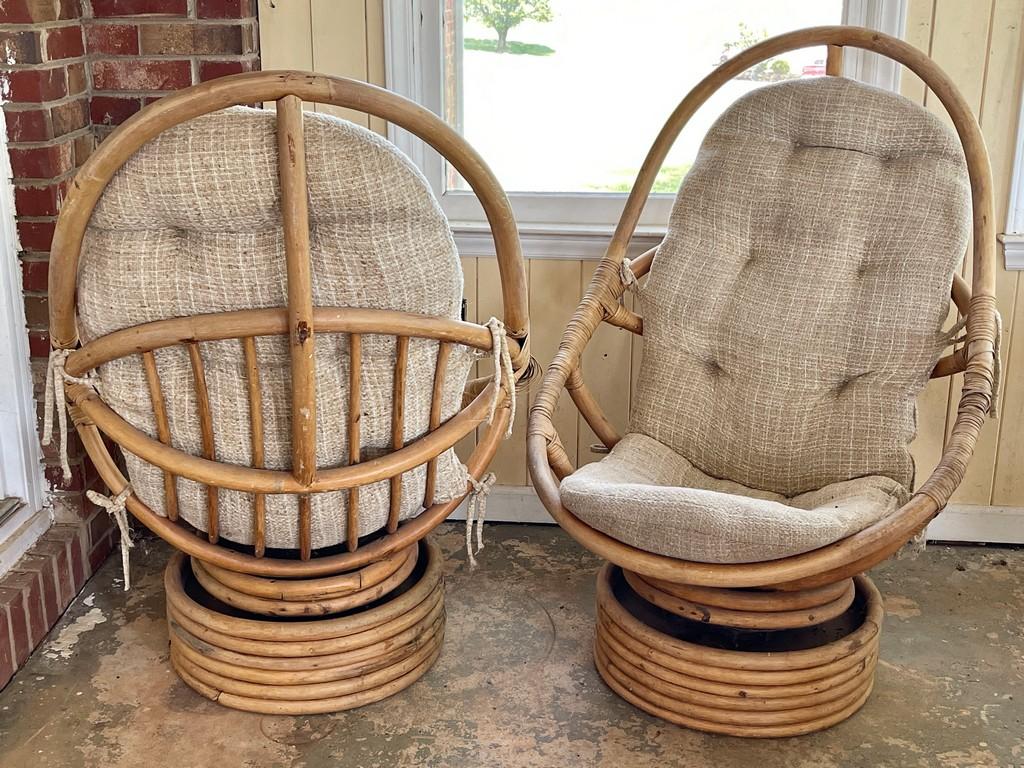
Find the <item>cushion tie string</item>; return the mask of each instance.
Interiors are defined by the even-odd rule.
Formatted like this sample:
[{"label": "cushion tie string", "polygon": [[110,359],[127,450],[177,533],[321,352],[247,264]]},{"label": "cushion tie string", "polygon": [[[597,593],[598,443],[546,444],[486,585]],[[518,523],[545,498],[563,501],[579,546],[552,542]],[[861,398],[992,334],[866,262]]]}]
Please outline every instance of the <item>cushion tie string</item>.
[{"label": "cushion tie string", "polygon": [[494,360],[494,391],[487,420],[488,424],[493,422],[500,396],[503,379],[506,385],[510,402],[510,414],[505,435],[506,439],[511,436],[516,412],[516,385],[504,323],[495,317],[491,317],[485,325],[491,331],[492,345],[492,353]]},{"label": "cushion tie string", "polygon": [[65,369],[66,362],[73,350],[67,349],[52,349],[48,361],[44,394],[44,419],[42,443],[45,447],[51,444],[54,416],[56,412],[60,432],[59,441],[59,450],[63,481],[67,485],[71,480],[71,471],[68,458],[67,435],[67,405],[65,395],[65,383],[84,384],[99,392],[99,382],[97,376],[77,377],[69,375]]},{"label": "cushion tie string", "polygon": [[623,258],[620,268],[620,276],[623,284],[626,290],[631,290],[635,291],[639,286],[639,282],[635,274],[631,269],[632,261],[628,258]]},{"label": "cushion tie string", "polygon": [[[468,473],[468,481],[472,488],[467,501],[465,536],[466,547],[470,568],[475,569],[477,565],[475,554],[479,553],[484,547],[483,540],[483,525],[485,517],[487,496],[496,480],[495,473],[488,473],[478,480]],[[476,548],[474,552],[472,543],[474,522],[476,526]]]},{"label": "cushion tie string", "polygon": [[126,504],[127,499],[133,493],[130,484],[125,486],[123,490],[111,497],[89,490],[86,493],[87,498],[98,506],[106,509],[116,522],[120,531],[120,543],[124,584],[124,591],[128,591],[130,587],[130,578],[129,551],[134,545],[127,517]]}]

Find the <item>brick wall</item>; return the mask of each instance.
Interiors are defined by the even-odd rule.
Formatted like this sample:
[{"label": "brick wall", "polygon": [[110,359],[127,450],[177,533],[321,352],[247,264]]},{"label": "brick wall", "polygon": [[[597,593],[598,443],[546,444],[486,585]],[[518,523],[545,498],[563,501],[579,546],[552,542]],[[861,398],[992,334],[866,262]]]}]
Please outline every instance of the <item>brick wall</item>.
[{"label": "brick wall", "polygon": [[[48,352],[47,305],[48,254],[57,214],[71,178],[96,145],[124,120],[165,93],[206,80],[259,68],[255,0],[3,0],[0,4],[0,86],[13,176],[27,327],[37,399],[40,404]],[[58,523],[11,573],[0,581],[0,688],[56,619],[115,544],[115,529],[107,515],[85,499],[84,490],[102,486],[73,433],[68,440],[73,479],[64,486],[55,453],[45,448],[47,478],[54,488]]]}]

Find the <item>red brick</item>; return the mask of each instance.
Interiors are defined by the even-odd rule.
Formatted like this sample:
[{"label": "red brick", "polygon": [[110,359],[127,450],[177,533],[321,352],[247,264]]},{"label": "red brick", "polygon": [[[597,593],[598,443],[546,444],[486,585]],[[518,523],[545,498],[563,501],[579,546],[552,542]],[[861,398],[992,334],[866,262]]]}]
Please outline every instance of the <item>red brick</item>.
[{"label": "red brick", "polygon": [[1,30],[0,37],[0,60],[9,65],[28,64],[38,64],[42,62],[42,53],[40,41],[40,32],[33,30]]},{"label": "red brick", "polygon": [[5,109],[8,139],[12,142],[32,142],[49,140],[53,135],[50,120],[49,110],[43,109],[17,110]]},{"label": "red brick", "polygon": [[187,12],[187,0],[92,0],[93,15],[97,18],[120,16],[145,15],[153,14],[185,16]]},{"label": "red brick", "polygon": [[115,24],[91,24],[86,31],[87,48],[90,53],[102,53],[112,55],[135,55],[139,53],[138,29],[135,25]]},{"label": "red brick", "polygon": [[[51,464],[44,464],[44,475],[46,479],[53,487],[72,492],[82,492],[85,486],[83,465],[80,463],[70,463],[71,475],[71,480],[67,483],[63,482],[62,469],[59,463]],[[79,511],[78,516],[83,516]]]},{"label": "red brick", "polygon": [[6,613],[14,641],[13,648],[15,661],[18,667],[26,661],[32,649],[24,597],[21,591],[0,586],[0,613]]},{"label": "red brick", "polygon": [[50,538],[50,534],[48,531],[34,546],[34,551],[45,557],[50,557],[54,561],[57,579],[57,586],[58,604],[60,612],[64,611],[76,595],[74,588],[66,545],[61,541],[57,541]]},{"label": "red brick", "polygon": [[129,61],[117,59],[108,61],[97,61],[92,64],[93,82],[95,90],[109,90],[150,91],[173,90],[189,86],[191,82],[191,63],[186,60],[133,60]]},{"label": "red brick", "polygon": [[73,169],[73,149],[70,142],[64,142],[48,146],[25,148],[11,148],[9,153],[13,175],[15,179],[46,179],[60,176]]},{"label": "red brick", "polygon": [[40,292],[48,290],[48,261],[42,260],[35,260],[21,259],[22,272],[23,290]]},{"label": "red brick", "polygon": [[45,186],[15,186],[15,193],[16,209],[21,215],[34,216],[56,216],[59,212],[60,206],[67,192],[67,180]]},{"label": "red brick", "polygon": [[48,324],[48,301],[46,295],[30,295],[24,297],[25,314],[27,324],[31,327],[46,327]]},{"label": "red brick", "polygon": [[243,18],[255,16],[255,4],[250,0],[197,0],[197,17],[202,19],[209,18]]},{"label": "red brick", "polygon": [[87,528],[82,524],[75,525],[73,524],[59,523],[52,526],[49,533],[56,538],[65,542],[69,556],[75,595],[79,592],[84,585],[87,577],[85,552],[83,539],[87,536]]},{"label": "red brick", "polygon": [[21,245],[24,250],[37,251],[49,251],[52,240],[55,225],[53,221],[34,222],[18,221],[17,228]]},{"label": "red brick", "polygon": [[[37,358],[45,364],[45,360],[49,357],[50,348],[49,337],[47,331],[31,331],[28,333],[30,357]],[[44,447],[44,456],[46,451]]]},{"label": "red brick", "polygon": [[142,99],[138,97],[94,96],[91,102],[91,120],[94,125],[119,125],[137,112],[142,108]]},{"label": "red brick", "polygon": [[0,610],[0,689],[3,689],[13,676],[17,668],[13,650],[11,646],[9,624],[5,611]]},{"label": "red brick", "polygon": [[78,18],[81,14],[80,0],[5,0],[0,11],[0,23],[26,23],[56,21]]},{"label": "red brick", "polygon": [[243,31],[240,25],[197,25],[193,23],[175,23],[171,24],[146,24],[139,27],[140,52],[145,55],[201,55],[218,54],[223,55],[243,53]]},{"label": "red brick", "polygon": [[55,138],[83,129],[89,125],[89,117],[88,100],[84,98],[74,100],[55,105],[51,109],[51,120],[52,128]]},{"label": "red brick", "polygon": [[86,75],[85,63],[80,61],[68,65],[67,70],[67,91],[69,95],[76,95],[84,93],[88,87],[88,83]]},{"label": "red brick", "polygon": [[49,629],[46,623],[41,584],[34,575],[11,570],[0,581],[0,588],[21,591],[28,622],[28,638],[30,651],[40,643]]},{"label": "red brick", "polygon": [[15,564],[13,571],[28,574],[37,579],[41,586],[41,594],[45,620],[48,628],[52,627],[60,617],[59,604],[56,582],[56,571],[53,561],[49,558],[34,554],[31,551]]},{"label": "red brick", "polygon": [[70,58],[76,58],[85,54],[81,24],[75,24],[69,26],[51,29],[47,29],[45,36],[45,48],[46,60],[51,61]]},{"label": "red brick", "polygon": [[252,60],[240,61],[202,60],[199,63],[199,78],[201,82],[204,82],[226,76],[253,71],[253,64]]},{"label": "red brick", "polygon": [[112,531],[108,531],[106,535],[97,540],[90,549],[89,558],[89,562],[92,573],[96,573],[109,556],[113,548],[113,535]]},{"label": "red brick", "polygon": [[76,168],[81,166],[88,158],[91,154],[95,146],[94,137],[91,132],[78,136],[74,141],[74,160]]},{"label": "red brick", "polygon": [[35,103],[62,99],[67,93],[66,71],[64,67],[54,67],[25,70],[0,72],[0,88],[8,100],[18,102],[30,102]]}]

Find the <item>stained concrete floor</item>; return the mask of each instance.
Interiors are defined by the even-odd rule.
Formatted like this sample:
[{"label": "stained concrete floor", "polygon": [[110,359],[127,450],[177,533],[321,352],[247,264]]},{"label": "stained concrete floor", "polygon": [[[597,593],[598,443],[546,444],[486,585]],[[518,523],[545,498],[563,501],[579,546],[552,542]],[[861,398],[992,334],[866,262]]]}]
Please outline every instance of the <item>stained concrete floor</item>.
[{"label": "stained concrete floor", "polygon": [[554,527],[490,525],[479,570],[467,571],[460,528],[452,523],[435,534],[446,556],[448,623],[444,652],[433,669],[410,689],[387,701],[348,713],[311,717],[265,717],[228,710],[193,693],[175,677],[168,663],[161,571],[169,552],[159,541],[145,541],[133,553],[133,591],[121,592],[119,557],[107,562],[27,665],[0,695],[0,765],[4,768],[163,768],[353,768],[357,766],[598,766],[779,767],[884,766],[1001,767],[1024,764],[1024,550],[932,546],[920,560],[889,562],[873,574],[888,603],[877,686],[868,704],[853,719],[819,735],[772,742],[756,742],[705,735],[672,726],[640,713],[607,690],[592,667],[593,582],[599,563]]}]

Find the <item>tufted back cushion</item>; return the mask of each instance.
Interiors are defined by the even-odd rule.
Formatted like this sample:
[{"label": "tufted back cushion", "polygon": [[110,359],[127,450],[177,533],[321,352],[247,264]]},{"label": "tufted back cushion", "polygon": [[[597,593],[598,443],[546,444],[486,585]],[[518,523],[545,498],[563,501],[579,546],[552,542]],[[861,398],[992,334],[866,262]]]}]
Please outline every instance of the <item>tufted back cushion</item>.
[{"label": "tufted back cushion", "polygon": [[[78,287],[80,335],[85,342],[115,330],[163,318],[286,305],[286,279],[274,112],[237,108],[208,115],[168,130],[137,152],[111,181],[94,213],[84,243]],[[458,319],[461,305],[463,273],[448,225],[425,180],[408,160],[382,137],[345,121],[319,114],[305,115],[314,304],[318,306],[383,308]],[[218,461],[252,465],[247,382],[240,340],[201,343]],[[348,336],[321,332],[316,336],[318,465],[337,466],[347,463]],[[290,359],[285,337],[261,337],[256,340],[265,432],[266,468],[291,468]],[[368,335],[363,338],[361,429],[364,461],[390,450],[395,338]],[[174,446],[193,455],[203,454],[195,389],[187,350],[177,346],[155,352]],[[131,355],[100,368],[104,399],[127,421],[155,438],[156,426],[141,360]],[[405,407],[405,438],[408,443],[426,433],[438,343],[415,339],[410,342]],[[315,494],[312,499],[312,546],[326,547],[345,541],[346,492]],[[253,496],[220,489],[220,535],[237,543],[252,542]],[[297,547],[297,498],[289,495],[267,495],[267,547]],[[162,471],[129,454],[126,465],[137,496],[160,514],[165,512]],[[360,492],[360,535],[379,529],[388,517],[389,483],[383,480]],[[448,419],[458,410],[471,359],[470,350],[456,346],[447,373],[441,418]],[[181,478],[176,480],[181,516],[199,529],[206,530],[206,488]],[[448,500],[466,490],[466,475],[452,450],[439,456],[436,500]],[[404,475],[401,517],[417,515],[423,500],[426,471],[421,467]]]},{"label": "tufted back cushion", "polygon": [[915,434],[915,401],[944,345],[941,327],[947,315],[952,274],[968,241],[969,187],[962,150],[955,136],[935,117],[902,97],[842,78],[826,77],[776,84],[753,91],[736,102],[713,126],[679,191],[667,231],[640,296],[645,322],[643,359],[632,427],[673,448],[706,474],[789,496],[855,477],[882,474],[910,487],[914,469],[908,446]]}]

